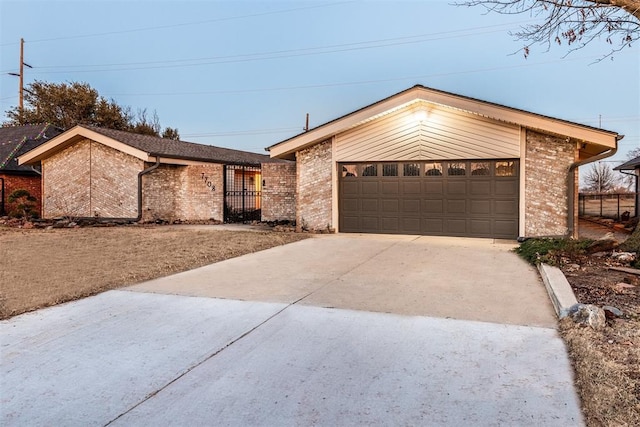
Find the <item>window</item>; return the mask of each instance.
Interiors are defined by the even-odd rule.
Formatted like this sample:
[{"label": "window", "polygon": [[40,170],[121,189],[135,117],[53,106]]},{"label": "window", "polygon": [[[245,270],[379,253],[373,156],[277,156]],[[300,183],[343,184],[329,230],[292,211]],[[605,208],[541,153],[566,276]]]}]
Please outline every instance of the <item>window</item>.
[{"label": "window", "polygon": [[425,166],[425,175],[428,176],[442,176],[442,169],[443,171],[442,163],[426,163]]},{"label": "window", "polygon": [[451,176],[462,176],[466,175],[466,164],[463,162],[450,162],[449,164],[448,171],[448,175]]},{"label": "window", "polygon": [[417,163],[405,163],[403,166],[403,176],[420,176],[420,165]]},{"label": "window", "polygon": [[391,164],[383,164],[382,170],[383,174],[383,176],[398,176],[398,166],[395,162]]},{"label": "window", "polygon": [[363,177],[368,176],[377,176],[377,164],[365,164],[364,166],[363,164],[362,175]]},{"label": "window", "polygon": [[471,166],[470,168],[472,177],[473,176],[486,176],[491,174],[490,167],[490,163],[488,162],[471,162]]},{"label": "window", "polygon": [[352,164],[350,165],[343,165],[342,168],[342,177],[356,177],[358,176],[357,165]]},{"label": "window", "polygon": [[515,161],[499,161],[495,163],[495,175],[499,177],[517,176],[516,163]]}]

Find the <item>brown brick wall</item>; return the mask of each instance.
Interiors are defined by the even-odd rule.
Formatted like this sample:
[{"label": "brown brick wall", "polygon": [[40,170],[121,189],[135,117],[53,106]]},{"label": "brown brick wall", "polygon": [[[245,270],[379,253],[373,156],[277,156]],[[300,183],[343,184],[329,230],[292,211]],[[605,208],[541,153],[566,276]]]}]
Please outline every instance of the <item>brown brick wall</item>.
[{"label": "brown brick wall", "polygon": [[168,221],[181,220],[223,220],[223,202],[224,198],[223,181],[223,172],[224,166],[219,164],[182,166],[164,164],[143,177],[143,221],[154,221],[160,219]]},{"label": "brown brick wall", "polygon": [[263,181],[262,192],[262,209],[261,213],[262,221],[295,221],[296,217],[296,163],[263,163],[261,168]]},{"label": "brown brick wall", "polygon": [[60,216],[116,218],[134,218],[137,214],[137,174],[142,168],[142,161],[119,151],[90,140],[84,140],[69,147],[42,162],[44,182],[44,199],[43,216],[47,218]]},{"label": "brown brick wall", "polygon": [[297,227],[312,230],[324,230],[334,227],[332,221],[332,141],[328,140],[297,152],[297,183],[298,205],[296,220]]},{"label": "brown brick wall", "polygon": [[557,236],[566,234],[568,230],[568,217],[567,176],[570,165],[575,161],[576,151],[575,143],[561,137],[547,135],[527,130],[526,135],[525,192],[525,236],[529,237],[542,236]]},{"label": "brown brick wall", "polygon": [[0,178],[4,179],[4,202],[5,214],[12,214],[16,207],[16,203],[9,203],[8,200],[9,196],[16,190],[23,189],[28,191],[30,195],[36,198],[37,202],[32,202],[35,212],[37,212],[39,217],[41,215],[42,203],[41,204],[42,197],[41,180],[40,176],[19,175],[15,175],[0,173]]}]

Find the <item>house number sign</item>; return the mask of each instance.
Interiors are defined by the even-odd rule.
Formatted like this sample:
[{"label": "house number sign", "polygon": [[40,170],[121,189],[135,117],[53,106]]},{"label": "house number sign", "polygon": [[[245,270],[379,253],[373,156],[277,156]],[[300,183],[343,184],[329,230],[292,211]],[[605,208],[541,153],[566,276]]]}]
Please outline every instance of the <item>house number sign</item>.
[{"label": "house number sign", "polygon": [[202,173],[202,179],[206,186],[210,188],[211,191],[215,191],[215,186],[213,183],[205,173]]}]

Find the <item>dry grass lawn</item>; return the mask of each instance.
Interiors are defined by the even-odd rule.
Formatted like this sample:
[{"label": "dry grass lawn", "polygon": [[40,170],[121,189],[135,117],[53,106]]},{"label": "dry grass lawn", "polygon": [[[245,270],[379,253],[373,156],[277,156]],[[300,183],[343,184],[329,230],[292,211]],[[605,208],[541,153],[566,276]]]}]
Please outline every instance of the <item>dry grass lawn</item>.
[{"label": "dry grass lawn", "polygon": [[208,230],[199,230],[191,228],[152,226],[118,227],[30,230],[0,227],[0,318],[5,318],[42,307],[53,305],[140,282],[303,239],[308,236],[292,233]]}]

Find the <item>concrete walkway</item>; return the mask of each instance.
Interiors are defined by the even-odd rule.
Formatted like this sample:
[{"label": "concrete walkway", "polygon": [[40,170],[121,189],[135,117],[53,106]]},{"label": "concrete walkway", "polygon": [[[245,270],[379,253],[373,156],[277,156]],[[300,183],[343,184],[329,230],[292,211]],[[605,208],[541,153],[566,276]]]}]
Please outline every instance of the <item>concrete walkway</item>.
[{"label": "concrete walkway", "polygon": [[[446,239],[403,236],[335,236],[311,239],[212,265],[193,271],[0,321],[0,425],[554,425],[581,425],[582,420],[565,349],[554,328],[553,311],[535,272],[509,251],[510,245],[470,239]],[[504,314],[508,321],[495,320]]]}]

